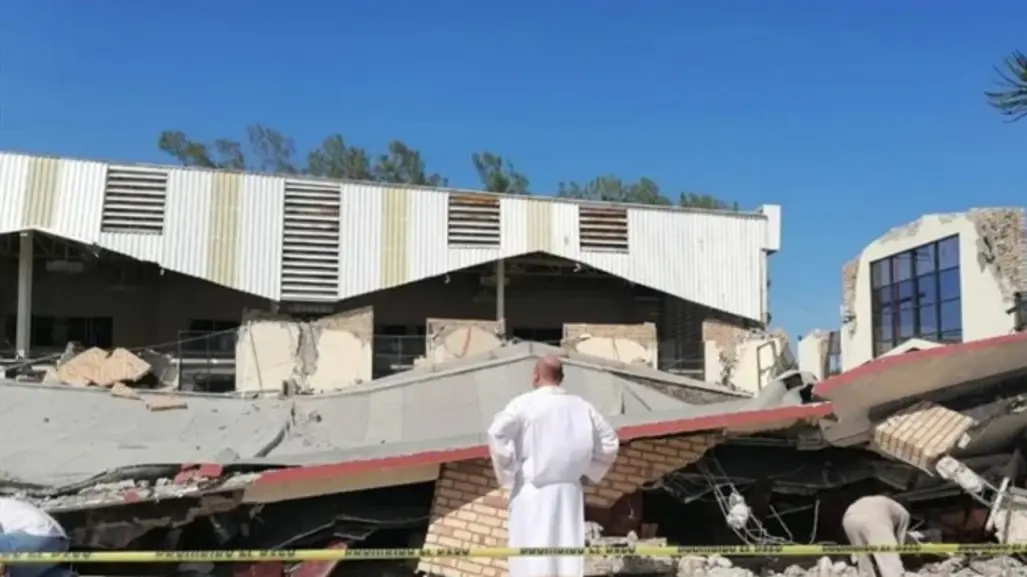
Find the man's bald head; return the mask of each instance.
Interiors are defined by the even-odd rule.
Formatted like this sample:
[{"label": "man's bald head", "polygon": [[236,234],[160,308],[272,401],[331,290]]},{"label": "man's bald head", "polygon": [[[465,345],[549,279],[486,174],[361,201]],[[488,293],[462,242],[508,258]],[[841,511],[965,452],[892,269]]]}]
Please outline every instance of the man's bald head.
[{"label": "man's bald head", "polygon": [[534,377],[533,381],[536,386],[547,385],[558,385],[562,383],[563,379],[563,367],[562,362],[558,357],[551,355],[540,357],[536,364],[534,370]]}]

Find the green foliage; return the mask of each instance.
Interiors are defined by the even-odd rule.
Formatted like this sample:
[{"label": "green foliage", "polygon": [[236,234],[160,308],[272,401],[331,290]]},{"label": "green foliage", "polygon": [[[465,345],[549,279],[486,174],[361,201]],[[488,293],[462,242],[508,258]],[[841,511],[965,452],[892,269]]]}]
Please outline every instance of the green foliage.
[{"label": "green foliage", "polygon": [[484,189],[491,192],[514,194],[529,194],[529,181],[527,177],[515,169],[513,165],[501,157],[488,152],[472,153],[472,162],[478,174]]},{"label": "green foliage", "polygon": [[[245,141],[218,139],[209,144],[192,140],[180,131],[164,131],[158,138],[158,148],[184,165],[215,169],[250,170],[280,174],[300,174],[336,179],[445,187],[449,179],[427,169],[426,162],[419,151],[398,140],[390,142],[384,154],[372,155],[366,149],[350,145],[340,134],[329,135],[317,146],[308,152],[304,161],[299,159],[294,141],[276,130],[260,125],[247,126]],[[642,178],[636,182],[625,181],[612,175],[603,175],[586,183],[560,182],[557,197],[670,206],[674,203],[653,180]],[[529,179],[505,158],[484,150],[470,156],[484,190],[506,194],[530,194]],[[737,203],[728,203],[709,195],[682,192],[677,195],[677,206],[738,211]]]},{"label": "green foliage", "polygon": [[1012,122],[1018,121],[1027,115],[1027,54],[1017,51],[1004,59],[1002,67],[996,67],[998,90],[985,92],[985,96],[989,104]]}]

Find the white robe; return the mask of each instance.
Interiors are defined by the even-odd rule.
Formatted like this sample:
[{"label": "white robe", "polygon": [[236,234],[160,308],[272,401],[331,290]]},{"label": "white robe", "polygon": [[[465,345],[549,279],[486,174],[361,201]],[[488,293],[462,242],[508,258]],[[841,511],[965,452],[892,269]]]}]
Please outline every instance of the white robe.
[{"label": "white robe", "polygon": [[[584,476],[594,483],[599,483],[613,464],[619,448],[619,441],[613,428],[587,401],[556,386],[542,386],[515,398],[497,415],[488,431],[491,457],[499,484],[510,491],[508,536],[510,547],[583,547],[585,543],[584,498],[581,481]],[[509,560],[509,577],[582,577],[584,570],[584,557],[514,557]]]}]

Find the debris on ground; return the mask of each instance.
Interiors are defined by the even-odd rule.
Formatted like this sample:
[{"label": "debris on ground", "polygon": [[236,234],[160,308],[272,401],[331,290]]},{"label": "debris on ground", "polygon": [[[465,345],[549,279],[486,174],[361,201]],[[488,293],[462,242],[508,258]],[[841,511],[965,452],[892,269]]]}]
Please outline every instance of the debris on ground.
[{"label": "debris on ground", "polygon": [[[48,377],[71,386],[0,385],[12,428],[37,427],[37,435],[12,450],[0,475],[0,492],[26,497],[54,513],[66,527],[75,550],[275,549],[320,548],[492,547],[505,544],[505,498],[492,492],[493,475],[478,444],[482,416],[511,395],[499,373],[437,381],[478,368],[430,373],[421,368],[355,394],[250,399],[184,391],[144,392],[161,363],[141,351],[68,350]],[[640,384],[663,377],[654,370],[621,366],[593,381],[607,387],[624,372],[640,372],[621,384],[619,425],[637,431],[659,421],[658,433],[626,438],[609,485],[586,488],[586,543],[597,546],[775,546],[849,543],[842,522],[845,511],[860,497],[883,494],[909,512],[911,532],[924,542],[971,543],[1021,542],[1027,529],[1027,337],[1015,349],[994,348],[980,359],[952,344],[956,364],[935,352],[925,361],[914,352],[821,382],[806,373],[786,371],[753,399],[726,398],[711,389],[672,383],[689,394],[687,400],[661,396],[660,387]],[[589,558],[585,574],[682,577],[858,577],[852,558],[686,556],[671,558]],[[362,577],[413,576],[418,570],[443,577],[501,577],[506,569],[502,560],[457,559],[445,564],[374,561],[337,565],[325,562],[237,564],[231,570],[238,577],[329,577],[335,571]],[[1027,575],[1027,569],[1017,557],[973,556],[902,557],[908,575],[990,577]],[[715,428],[669,429],[700,414],[706,423],[742,414],[780,410],[796,416]],[[66,461],[49,465],[23,455],[30,444],[37,455],[52,441],[63,448]],[[191,575],[207,574],[208,567],[193,564],[181,570]],[[437,427],[424,413],[446,414]],[[155,568],[125,567],[126,575]],[[491,355],[481,367],[499,367]],[[311,480],[307,471],[328,471]]]},{"label": "debris on ground", "polygon": [[117,347],[109,351],[98,347],[82,348],[78,343],[68,342],[63,353],[36,361],[27,361],[7,367],[5,371],[18,382],[71,385],[78,387],[90,387],[109,388],[121,384],[135,388],[174,388],[177,380],[176,362],[171,356],[151,350],[133,350]]}]

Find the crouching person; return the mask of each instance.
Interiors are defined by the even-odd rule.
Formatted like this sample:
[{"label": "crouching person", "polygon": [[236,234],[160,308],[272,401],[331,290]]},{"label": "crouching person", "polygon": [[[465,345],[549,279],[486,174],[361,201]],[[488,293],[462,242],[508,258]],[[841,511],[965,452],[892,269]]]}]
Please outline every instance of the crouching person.
[{"label": "crouching person", "polygon": [[[843,527],[851,545],[858,546],[895,546],[904,544],[907,535],[910,519],[908,511],[897,502],[883,495],[873,495],[856,500],[846,511],[843,518]],[[861,577],[902,577],[904,569],[900,555],[894,551],[870,554],[856,554],[858,567]]]},{"label": "crouching person", "polygon": [[[69,550],[69,541],[64,530],[54,518],[41,509],[27,502],[11,498],[0,498],[0,553],[25,552],[34,552],[63,553]],[[50,575],[64,571],[57,571],[57,564],[34,563],[7,565],[0,570],[10,577],[42,577],[44,573]]]}]

